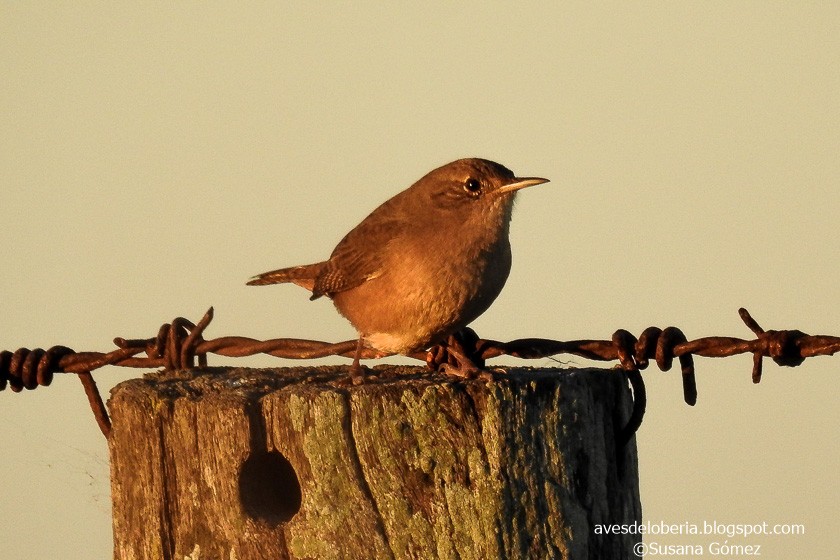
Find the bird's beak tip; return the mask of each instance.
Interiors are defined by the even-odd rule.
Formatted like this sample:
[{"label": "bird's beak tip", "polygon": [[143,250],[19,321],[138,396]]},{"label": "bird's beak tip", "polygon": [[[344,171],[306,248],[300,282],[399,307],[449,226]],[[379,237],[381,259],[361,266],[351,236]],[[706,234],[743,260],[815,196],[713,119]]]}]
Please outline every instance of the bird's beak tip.
[{"label": "bird's beak tip", "polygon": [[512,182],[500,188],[496,191],[500,194],[512,192],[528,187],[537,185],[549,182],[549,179],[538,177],[515,177]]}]

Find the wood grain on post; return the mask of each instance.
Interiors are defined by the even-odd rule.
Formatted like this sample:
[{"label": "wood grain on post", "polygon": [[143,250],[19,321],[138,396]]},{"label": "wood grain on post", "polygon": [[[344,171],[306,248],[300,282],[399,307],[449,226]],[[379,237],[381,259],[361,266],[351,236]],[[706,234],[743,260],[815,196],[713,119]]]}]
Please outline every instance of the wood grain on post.
[{"label": "wood grain on post", "polygon": [[510,558],[616,559],[628,557],[637,536],[596,533],[596,524],[622,524],[641,520],[635,440],[618,451],[615,435],[629,415],[630,393],[623,376],[614,370],[511,369],[492,380],[452,380],[416,367],[376,367],[377,379],[356,387],[344,385],[346,368],[332,367],[258,370],[217,368],[152,374],[117,385],[109,402],[114,427],[110,438],[115,554],[117,559],[279,559],[294,558],[413,559],[452,558],[480,560]]}]

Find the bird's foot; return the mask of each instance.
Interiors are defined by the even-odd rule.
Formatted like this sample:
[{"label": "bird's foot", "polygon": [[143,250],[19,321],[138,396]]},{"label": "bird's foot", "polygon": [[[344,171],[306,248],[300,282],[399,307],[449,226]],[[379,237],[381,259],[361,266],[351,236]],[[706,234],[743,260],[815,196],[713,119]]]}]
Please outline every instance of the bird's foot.
[{"label": "bird's foot", "polygon": [[446,342],[430,349],[427,355],[427,366],[446,375],[470,379],[480,378],[491,379],[492,375],[485,368],[485,362],[478,352],[477,345],[479,338],[472,329],[466,328],[449,336]]},{"label": "bird's foot", "polygon": [[363,384],[366,376],[366,369],[360,362],[360,360],[364,345],[364,341],[362,336],[360,336],[357,342],[353,361],[348,373],[349,373],[348,379],[351,384],[355,386]]},{"label": "bird's foot", "polygon": [[343,387],[359,386],[371,382],[377,381],[382,377],[374,370],[365,366],[360,366],[357,368],[351,366],[346,375],[339,376],[334,382],[336,386]]},{"label": "bird's foot", "polygon": [[368,369],[360,364],[353,364],[349,371],[348,379],[351,385],[357,386],[363,384],[366,378],[366,370]]}]

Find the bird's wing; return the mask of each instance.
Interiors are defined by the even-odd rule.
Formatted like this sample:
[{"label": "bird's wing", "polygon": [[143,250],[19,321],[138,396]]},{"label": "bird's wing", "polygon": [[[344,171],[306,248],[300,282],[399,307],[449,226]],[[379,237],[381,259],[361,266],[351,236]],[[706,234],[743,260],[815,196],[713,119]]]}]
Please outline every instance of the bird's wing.
[{"label": "bird's wing", "polygon": [[366,219],[344,237],[336,247],[315,281],[312,299],[325,295],[330,295],[351,289],[382,274],[384,264],[383,253],[388,242],[402,232],[408,224],[400,220]]}]

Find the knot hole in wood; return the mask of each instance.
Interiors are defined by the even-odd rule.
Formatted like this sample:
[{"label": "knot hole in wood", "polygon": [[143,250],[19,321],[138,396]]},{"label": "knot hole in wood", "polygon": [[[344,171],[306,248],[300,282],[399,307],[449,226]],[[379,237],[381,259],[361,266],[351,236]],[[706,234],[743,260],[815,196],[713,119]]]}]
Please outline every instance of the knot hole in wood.
[{"label": "knot hole in wood", "polygon": [[301,486],[293,467],[286,457],[278,451],[268,451],[264,450],[251,454],[243,463],[239,473],[239,495],[244,511],[253,518],[261,520],[271,525],[277,525],[291,520],[301,507]]}]

